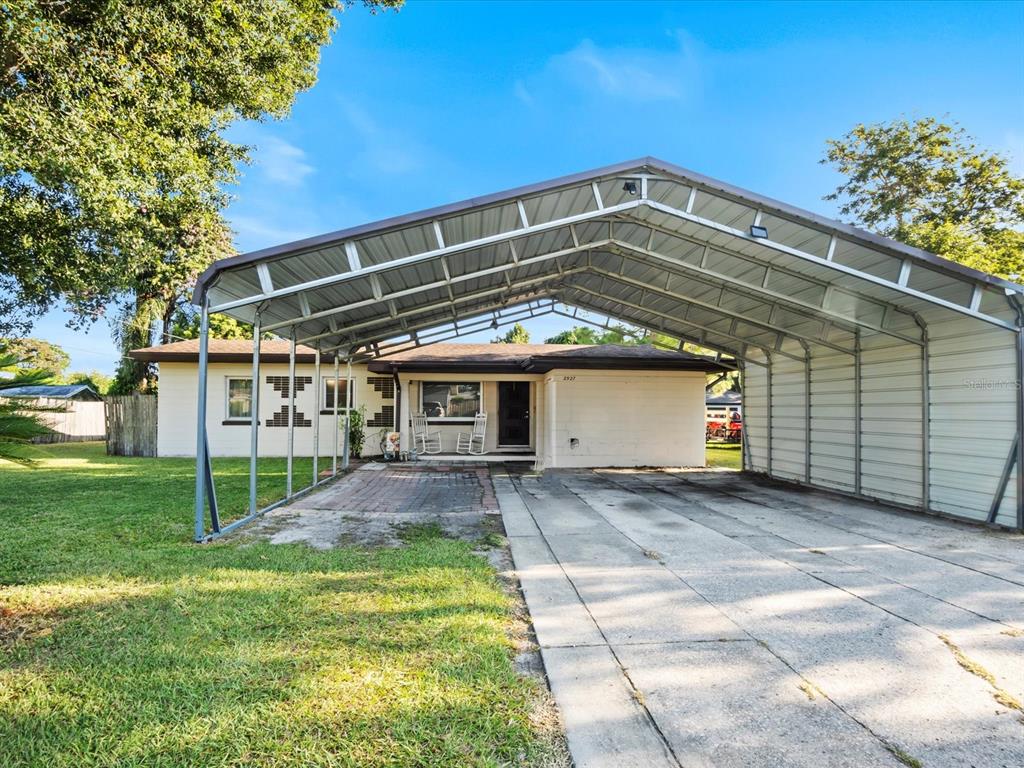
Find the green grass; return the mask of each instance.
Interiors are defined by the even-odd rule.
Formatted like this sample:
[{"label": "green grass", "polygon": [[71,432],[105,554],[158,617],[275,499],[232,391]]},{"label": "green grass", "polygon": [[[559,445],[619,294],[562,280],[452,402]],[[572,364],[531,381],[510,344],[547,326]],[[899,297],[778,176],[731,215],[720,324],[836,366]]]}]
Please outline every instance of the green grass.
[{"label": "green grass", "polygon": [[706,447],[706,460],[709,467],[727,468],[741,470],[741,446],[737,444],[708,443]]},{"label": "green grass", "polygon": [[[0,766],[304,766],[437,766],[518,765],[546,758],[551,736],[531,719],[538,699],[536,684],[514,674],[510,636],[511,606],[492,569],[464,542],[442,539],[435,530],[419,530],[401,549],[316,551],[300,545],[274,546],[259,541],[191,544],[192,461],[106,457],[100,444],[56,445],[39,470],[0,464]],[[247,497],[246,460],[215,460],[220,505],[239,515]],[[284,460],[262,461],[261,497],[268,502],[284,488]]]}]

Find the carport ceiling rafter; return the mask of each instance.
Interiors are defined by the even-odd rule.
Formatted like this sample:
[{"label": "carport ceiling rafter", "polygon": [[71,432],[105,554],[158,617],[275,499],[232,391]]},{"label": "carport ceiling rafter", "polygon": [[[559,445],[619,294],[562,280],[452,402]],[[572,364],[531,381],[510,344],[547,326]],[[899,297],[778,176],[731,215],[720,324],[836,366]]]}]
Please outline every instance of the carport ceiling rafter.
[{"label": "carport ceiling rafter", "polygon": [[[919,344],[920,312],[933,306],[1012,330],[1017,326],[1006,314],[1006,295],[1022,288],[920,251],[719,182],[650,157],[220,261],[200,277],[195,301],[243,320],[251,320],[258,306],[266,330],[296,327],[298,335],[323,348],[362,344],[361,327],[376,339],[408,332],[408,313],[419,313],[424,304],[448,304],[452,312],[437,315],[437,324],[451,323],[475,296],[516,296],[516,286],[530,280],[536,295],[552,293],[592,272],[658,299],[659,307],[647,309],[644,301],[630,301],[634,311],[624,314],[627,294],[619,290],[602,297],[612,305],[600,311],[630,322],[648,313],[668,319],[682,311],[680,329],[702,329],[707,345],[743,357],[748,344],[760,350],[771,344],[765,332],[775,333],[775,350],[787,339],[852,353],[852,335],[859,327]],[[768,238],[752,236],[751,226],[766,226]],[[618,275],[610,262],[620,260]]]}]

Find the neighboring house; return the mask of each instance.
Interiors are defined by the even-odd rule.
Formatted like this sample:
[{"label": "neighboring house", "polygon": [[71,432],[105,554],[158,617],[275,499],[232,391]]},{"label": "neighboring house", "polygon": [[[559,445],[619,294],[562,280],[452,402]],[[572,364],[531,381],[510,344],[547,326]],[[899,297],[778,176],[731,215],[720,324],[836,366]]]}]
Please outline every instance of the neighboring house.
[{"label": "neighboring house", "polygon": [[[476,412],[488,414],[485,448],[490,455],[510,454],[533,458],[540,467],[635,466],[702,466],[704,462],[704,389],[707,372],[723,372],[727,367],[702,357],[645,346],[512,345],[508,344],[437,344],[408,350],[353,366],[352,403],[364,408],[367,421],[364,455],[379,454],[382,431],[400,430],[402,447],[412,446],[411,414],[426,412],[432,430],[440,431],[444,453],[454,452],[458,432],[469,432]],[[210,340],[207,394],[207,428],[212,455],[249,455],[251,389],[251,341]],[[186,341],[131,352],[134,358],[160,364],[158,456],[194,456],[198,342]],[[262,342],[260,406],[260,455],[284,455],[287,449],[288,341],[275,340]],[[320,388],[320,455],[332,453],[333,360],[323,357],[320,383],[313,383],[313,349],[297,348],[295,455],[312,454],[314,387]],[[343,386],[339,407],[346,405]]]},{"label": "neighboring house", "polygon": [[707,394],[706,399],[707,420],[715,420],[724,421],[734,414],[739,417],[742,404],[742,396],[740,392],[728,391],[717,395]]},{"label": "neighboring house", "polygon": [[0,397],[31,401],[33,405],[53,409],[39,414],[54,433],[33,440],[41,443],[104,440],[106,432],[103,398],[86,384],[66,385],[37,385],[14,387],[0,390]]}]

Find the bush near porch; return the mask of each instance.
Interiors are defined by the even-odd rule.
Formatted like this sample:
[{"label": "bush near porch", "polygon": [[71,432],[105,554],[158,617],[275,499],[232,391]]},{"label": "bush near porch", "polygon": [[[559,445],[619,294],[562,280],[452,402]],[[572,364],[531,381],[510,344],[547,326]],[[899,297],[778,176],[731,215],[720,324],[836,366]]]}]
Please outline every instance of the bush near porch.
[{"label": "bush near porch", "polygon": [[[537,684],[514,673],[510,639],[510,602],[485,559],[473,554],[471,543],[442,539],[427,532],[400,549],[315,551],[302,546],[230,541],[198,546],[190,542],[194,466],[190,460],[107,457],[101,444],[56,445],[38,470],[0,465],[3,535],[0,539],[0,765],[62,767],[129,765],[364,766],[484,766],[545,762],[551,748],[547,727],[533,721]],[[247,459],[217,459],[214,466],[222,507],[242,511],[247,494]],[[284,460],[261,460],[261,495],[267,503],[284,487]],[[299,460],[296,472],[312,472],[308,461]]]}]

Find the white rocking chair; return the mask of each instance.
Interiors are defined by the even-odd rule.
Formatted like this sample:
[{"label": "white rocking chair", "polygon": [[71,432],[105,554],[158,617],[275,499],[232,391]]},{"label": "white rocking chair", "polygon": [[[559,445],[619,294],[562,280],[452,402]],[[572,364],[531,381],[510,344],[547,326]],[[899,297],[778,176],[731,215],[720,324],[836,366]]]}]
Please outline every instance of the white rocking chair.
[{"label": "white rocking chair", "polygon": [[419,452],[425,454],[436,454],[441,453],[442,448],[440,431],[430,431],[426,414],[421,412],[412,414],[413,448]]},{"label": "white rocking chair", "polygon": [[487,413],[478,413],[475,417],[471,433],[459,432],[457,441],[456,452],[460,454],[483,455],[487,452],[484,450],[487,418]]}]

